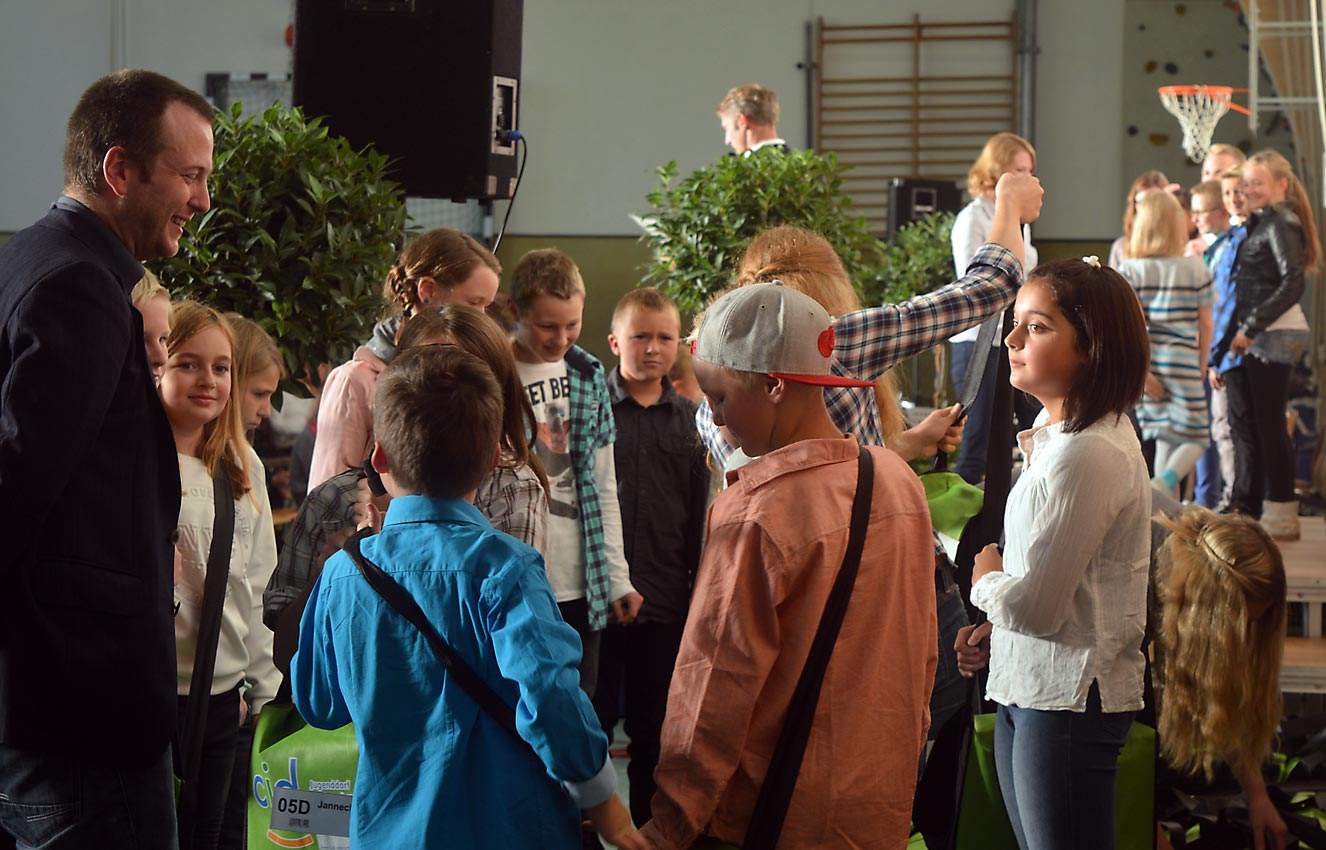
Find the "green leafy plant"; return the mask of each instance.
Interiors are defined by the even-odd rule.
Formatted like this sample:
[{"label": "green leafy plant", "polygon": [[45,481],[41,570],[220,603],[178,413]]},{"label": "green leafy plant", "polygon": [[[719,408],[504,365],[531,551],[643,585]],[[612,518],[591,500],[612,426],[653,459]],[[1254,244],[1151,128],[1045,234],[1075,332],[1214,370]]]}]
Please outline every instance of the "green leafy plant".
[{"label": "green leafy plant", "polygon": [[927,214],[899,229],[892,241],[885,246],[880,260],[878,277],[863,282],[864,295],[868,303],[896,303],[919,294],[926,293],[955,279],[951,241],[951,232],[955,216],[949,212]]},{"label": "green leafy plant", "polygon": [[833,153],[821,156],[811,151],[783,151],[762,149],[747,157],[724,157],[677,183],[678,171],[675,160],[656,170],[661,183],[645,197],[653,209],[644,219],[648,231],[642,240],[648,244],[653,254],[644,283],[658,287],[676,300],[684,313],[701,310],[712,295],[729,285],[743,251],[754,236],[772,225],[791,224],[819,232],[835,247],[853,281],[875,281],[880,243],[870,234],[866,220],[851,213],[852,200],[843,190],[843,170]]},{"label": "green leafy plant", "polygon": [[[344,138],[330,134],[319,118],[306,121],[300,109],[273,106],[259,115],[244,120],[240,103],[221,113],[215,119],[215,168],[211,184],[211,209],[189,223],[178,254],[157,264],[161,279],[176,297],[194,298],[224,311],[234,311],[256,320],[277,342],[294,377],[325,362],[340,363],[366,338],[385,307],[379,291],[404,235],[406,208],[400,186],[388,179],[389,159],[371,148],[356,152]],[[287,388],[299,392],[292,380]]]}]

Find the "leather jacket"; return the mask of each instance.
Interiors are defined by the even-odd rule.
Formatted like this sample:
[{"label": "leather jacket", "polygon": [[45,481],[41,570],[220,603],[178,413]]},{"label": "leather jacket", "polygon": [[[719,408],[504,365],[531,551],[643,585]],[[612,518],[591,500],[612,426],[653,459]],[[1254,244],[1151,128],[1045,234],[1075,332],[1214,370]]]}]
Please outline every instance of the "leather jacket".
[{"label": "leather jacket", "polygon": [[1219,363],[1235,334],[1240,331],[1253,339],[1299,301],[1305,289],[1304,265],[1305,251],[1304,229],[1290,203],[1271,205],[1250,217],[1247,223],[1248,234],[1239,248],[1235,264],[1235,311],[1224,339],[1219,340],[1213,348],[1211,363]]}]

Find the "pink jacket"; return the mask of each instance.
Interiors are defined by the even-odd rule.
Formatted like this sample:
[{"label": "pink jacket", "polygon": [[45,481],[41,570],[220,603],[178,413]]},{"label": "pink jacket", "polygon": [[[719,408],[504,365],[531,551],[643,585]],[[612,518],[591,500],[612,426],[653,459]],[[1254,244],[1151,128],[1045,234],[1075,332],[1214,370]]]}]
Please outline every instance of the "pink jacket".
[{"label": "pink jacket", "polygon": [[366,346],[359,346],[351,360],[333,369],[326,379],[318,408],[316,437],[309,476],[309,491],[337,474],[362,465],[373,445],[373,418],[375,393],[378,377],[387,364]]}]

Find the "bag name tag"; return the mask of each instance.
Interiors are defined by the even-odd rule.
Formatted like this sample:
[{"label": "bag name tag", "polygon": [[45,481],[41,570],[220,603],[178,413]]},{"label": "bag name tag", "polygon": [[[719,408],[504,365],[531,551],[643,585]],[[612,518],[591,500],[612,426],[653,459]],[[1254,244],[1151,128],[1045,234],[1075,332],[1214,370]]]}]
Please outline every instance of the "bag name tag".
[{"label": "bag name tag", "polygon": [[274,790],[270,829],[321,835],[349,837],[352,795],[296,790],[277,786]]}]

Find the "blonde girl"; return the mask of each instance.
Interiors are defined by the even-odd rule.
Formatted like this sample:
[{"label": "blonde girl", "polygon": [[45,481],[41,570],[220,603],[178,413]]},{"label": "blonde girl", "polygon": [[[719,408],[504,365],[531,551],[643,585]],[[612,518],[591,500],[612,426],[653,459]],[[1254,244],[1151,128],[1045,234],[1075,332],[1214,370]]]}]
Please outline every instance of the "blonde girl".
[{"label": "blonde girl", "polygon": [[175,305],[167,344],[168,360],[158,388],[175,440],[180,468],[181,494],[178,544],[183,569],[176,590],[176,633],[179,705],[182,722],[195,663],[205,578],[215,519],[213,476],[227,477],[235,499],[235,518],[225,599],[205,730],[189,731],[189,735],[203,735],[202,771],[198,783],[198,808],[192,847],[215,848],[225,806],[236,745],[236,732],[244,718],[240,692],[243,683],[249,684],[248,698],[256,713],[273,697],[280,679],[272,663],[272,633],[261,624],[261,594],[275,566],[277,550],[261,462],[243,437],[239,406],[233,394],[234,334],[228,322],[215,310],[189,300]]},{"label": "blonde girl", "polygon": [[1164,611],[1159,639],[1161,680],[1159,722],[1161,752],[1169,763],[1186,775],[1201,773],[1211,781],[1217,758],[1228,762],[1244,788],[1254,831],[1272,847],[1285,847],[1286,827],[1268,796],[1260,770],[1271,752],[1273,737],[1281,716],[1280,676],[1286,627],[1286,579],[1281,553],[1266,531],[1247,515],[1219,515],[1194,506],[1172,518],[1162,516],[1157,519],[1171,534],[1157,557],[1156,591]]},{"label": "blonde girl", "polygon": [[1310,330],[1301,305],[1306,273],[1315,270],[1322,256],[1315,219],[1304,188],[1283,156],[1269,149],[1251,156],[1242,168],[1245,203],[1251,214],[1246,223],[1247,235],[1239,249],[1235,280],[1235,306],[1228,327],[1212,348],[1210,362],[1222,366],[1216,383],[1227,388],[1229,422],[1235,447],[1236,466],[1231,501],[1233,507],[1260,519],[1275,539],[1297,539],[1300,535],[1291,442],[1284,426],[1290,372],[1307,348]]},{"label": "blonde girl", "polygon": [[1179,482],[1193,470],[1209,442],[1209,412],[1204,387],[1204,369],[1212,333],[1211,303],[1213,296],[1211,272],[1200,257],[1183,257],[1187,234],[1187,217],[1178,201],[1166,192],[1152,192],[1140,199],[1129,247],[1130,257],[1122,262],[1119,271],[1132,286],[1141,303],[1147,323],[1151,360],[1144,396],[1136,411],[1143,438],[1156,440],[1153,485],[1175,496]]},{"label": "blonde girl", "polygon": [[271,400],[285,374],[284,358],[275,343],[256,321],[235,313],[226,313],[225,318],[230,324],[235,336],[235,353],[233,375],[233,393],[238,400],[242,427],[245,435],[251,435],[261,423],[272,416]]},{"label": "blonde girl", "polygon": [[1179,189],[1178,185],[1171,183],[1161,171],[1151,170],[1142,173],[1133,181],[1126,196],[1122,221],[1124,234],[1113,242],[1108,257],[1108,266],[1117,269],[1121,266],[1123,260],[1129,257],[1129,246],[1139,203],[1144,196],[1153,192],[1163,191],[1167,192]]},{"label": "blonde girl", "polygon": [[372,422],[373,401],[377,378],[396,353],[399,330],[403,321],[428,305],[461,304],[482,310],[491,304],[498,290],[501,268],[495,257],[469,234],[450,228],[437,228],[415,238],[406,247],[387,275],[383,293],[392,313],[375,327],[371,339],[357,350],[351,360],[333,370],[326,379],[318,408],[314,449],[308,484],[310,490],[337,474],[362,465],[373,445]]},{"label": "blonde girl", "polygon": [[131,293],[132,303],[142,316],[144,340],[149,361],[155,378],[159,380],[167,360],[166,344],[170,329],[171,300],[169,292],[160,282],[158,277],[150,271],[145,271],[142,279],[136,284]]}]

